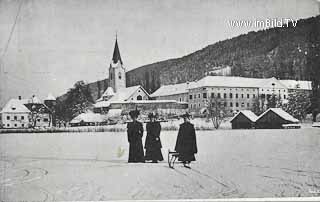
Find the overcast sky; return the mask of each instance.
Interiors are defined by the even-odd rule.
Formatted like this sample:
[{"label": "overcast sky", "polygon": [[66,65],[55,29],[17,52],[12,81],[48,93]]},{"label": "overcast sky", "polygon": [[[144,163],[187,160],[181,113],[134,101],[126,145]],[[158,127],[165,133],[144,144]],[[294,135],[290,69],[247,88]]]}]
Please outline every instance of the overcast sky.
[{"label": "overcast sky", "polygon": [[[125,67],[129,70],[144,65],[167,59],[184,56],[215,42],[236,36],[258,28],[251,27],[233,28],[228,25],[228,20],[258,20],[288,18],[296,19],[312,17],[319,14],[319,6],[316,0],[272,0],[268,1],[256,0],[153,0],[123,0],[119,1],[107,0],[22,0],[0,0],[0,55],[1,59],[0,80],[0,108],[8,99],[19,96],[28,97],[35,93],[41,100],[50,92],[57,96],[67,91],[77,80],[84,80],[90,82],[107,78],[107,72],[111,59],[115,38],[117,31],[120,51]],[[18,17],[7,50],[6,46],[17,15]],[[22,7],[18,13],[20,3]]]}]

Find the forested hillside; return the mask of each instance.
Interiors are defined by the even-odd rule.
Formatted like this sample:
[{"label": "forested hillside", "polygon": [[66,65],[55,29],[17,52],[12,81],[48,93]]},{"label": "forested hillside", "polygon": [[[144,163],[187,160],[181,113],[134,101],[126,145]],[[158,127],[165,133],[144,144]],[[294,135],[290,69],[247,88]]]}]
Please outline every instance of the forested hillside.
[{"label": "forested hillside", "polygon": [[144,86],[149,92],[153,92],[162,84],[168,84],[177,83],[199,79],[208,72],[220,66],[232,66],[231,75],[237,76],[256,77],[275,77],[283,79],[310,79],[309,72],[307,66],[308,60],[313,60],[308,54],[312,44],[311,34],[320,28],[320,16],[317,17],[300,20],[295,27],[274,28],[246,34],[240,36],[215,43],[191,54],[180,58],[163,61],[143,66],[127,72],[127,85],[130,86],[140,84]]}]

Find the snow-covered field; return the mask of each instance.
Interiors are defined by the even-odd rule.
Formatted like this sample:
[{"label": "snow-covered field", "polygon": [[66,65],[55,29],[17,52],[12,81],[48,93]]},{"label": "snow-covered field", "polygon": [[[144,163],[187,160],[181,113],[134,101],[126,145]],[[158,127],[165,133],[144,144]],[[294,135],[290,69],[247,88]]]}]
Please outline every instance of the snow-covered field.
[{"label": "snow-covered field", "polygon": [[169,169],[167,163],[167,150],[174,148],[177,131],[163,131],[161,135],[165,162],[154,164],[127,164],[128,148],[126,133],[80,133],[38,134],[0,134],[0,201],[37,201],[70,200],[103,200],[136,199],[220,198],[249,197],[320,196],[320,128],[305,128],[296,130],[235,130],[197,131],[198,150],[197,161],[191,165],[193,169],[187,169],[178,164],[175,169]]}]

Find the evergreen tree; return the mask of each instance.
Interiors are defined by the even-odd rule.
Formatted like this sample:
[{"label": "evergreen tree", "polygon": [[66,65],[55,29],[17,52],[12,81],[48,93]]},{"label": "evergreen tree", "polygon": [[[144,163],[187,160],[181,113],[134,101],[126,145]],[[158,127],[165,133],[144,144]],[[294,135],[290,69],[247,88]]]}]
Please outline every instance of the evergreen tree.
[{"label": "evergreen tree", "polygon": [[89,89],[85,82],[83,81],[79,81],[74,84],[74,87],[69,90],[67,94],[65,99],[62,101],[58,101],[57,104],[57,115],[60,120],[70,121],[71,119],[80,114],[85,112],[92,107],[92,105],[94,102]]},{"label": "evergreen tree", "polygon": [[304,120],[306,116],[307,112],[307,110],[311,105],[310,97],[308,93],[301,91],[295,91],[293,92],[288,94],[288,101],[282,105],[282,109],[287,112],[294,117],[300,120]]}]

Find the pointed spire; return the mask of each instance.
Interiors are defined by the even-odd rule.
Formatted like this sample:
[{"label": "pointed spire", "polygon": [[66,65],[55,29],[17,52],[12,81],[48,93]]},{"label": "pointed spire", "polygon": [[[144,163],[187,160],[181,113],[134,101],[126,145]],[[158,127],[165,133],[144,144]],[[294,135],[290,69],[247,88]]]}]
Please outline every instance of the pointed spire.
[{"label": "pointed spire", "polygon": [[117,40],[117,32],[116,34],[116,38],[114,50],[113,54],[113,58],[112,59],[113,63],[117,63],[119,60],[121,64],[123,64],[120,54],[120,53]]}]

